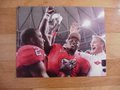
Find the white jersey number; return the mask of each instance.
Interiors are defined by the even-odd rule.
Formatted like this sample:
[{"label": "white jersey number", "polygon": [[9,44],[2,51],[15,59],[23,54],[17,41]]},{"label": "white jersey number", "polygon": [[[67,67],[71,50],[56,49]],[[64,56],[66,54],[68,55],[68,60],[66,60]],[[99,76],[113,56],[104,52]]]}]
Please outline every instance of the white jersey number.
[{"label": "white jersey number", "polygon": [[42,55],[40,49],[41,48],[38,48],[34,47],[35,53],[38,57],[39,56]]}]

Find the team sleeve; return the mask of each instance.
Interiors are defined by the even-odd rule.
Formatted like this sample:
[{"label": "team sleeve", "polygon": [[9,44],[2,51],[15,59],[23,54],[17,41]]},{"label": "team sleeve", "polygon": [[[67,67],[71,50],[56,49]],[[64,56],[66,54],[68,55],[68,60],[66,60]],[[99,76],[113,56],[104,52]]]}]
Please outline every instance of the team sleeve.
[{"label": "team sleeve", "polygon": [[43,61],[44,60],[46,55],[44,51],[45,50],[40,49],[42,48],[37,47],[33,47],[33,58],[34,60]]}]

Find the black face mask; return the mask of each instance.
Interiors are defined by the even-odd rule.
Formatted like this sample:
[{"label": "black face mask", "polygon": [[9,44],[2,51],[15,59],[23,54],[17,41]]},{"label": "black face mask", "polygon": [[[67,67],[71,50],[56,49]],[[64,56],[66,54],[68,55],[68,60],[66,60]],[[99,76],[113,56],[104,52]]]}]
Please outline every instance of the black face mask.
[{"label": "black face mask", "polygon": [[76,61],[72,60],[69,60],[64,58],[64,59],[61,60],[61,64],[60,71],[64,72],[66,75],[70,75],[72,70],[75,66],[76,65]]}]

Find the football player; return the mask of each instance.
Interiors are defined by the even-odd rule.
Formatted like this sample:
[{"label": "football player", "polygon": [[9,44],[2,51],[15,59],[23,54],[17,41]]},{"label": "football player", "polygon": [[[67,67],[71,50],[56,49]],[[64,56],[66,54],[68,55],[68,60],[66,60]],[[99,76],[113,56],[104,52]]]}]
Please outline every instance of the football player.
[{"label": "football player", "polygon": [[45,55],[46,57],[44,50],[43,51],[44,45],[44,41],[42,37],[41,33],[36,33],[36,30],[34,28],[31,28],[23,30],[23,32],[21,34],[21,38],[20,38],[22,41],[22,45],[18,50],[16,58],[17,62],[16,61],[17,66],[16,64],[17,70],[17,77],[48,77],[48,73],[47,75],[46,70],[44,63],[43,63],[45,59]]},{"label": "football player", "polygon": [[[74,24],[72,24],[70,29],[70,33],[67,39],[65,44],[63,46],[60,44],[54,44],[50,47],[49,48],[48,50],[50,50],[48,56],[48,71],[50,76],[86,76],[88,73],[90,69],[90,66],[88,61],[84,59],[79,56],[78,57],[75,53],[78,48],[78,45],[79,47],[81,37],[78,31],[76,30],[78,26],[77,26]],[[63,63],[61,65],[61,62],[65,62]],[[66,60],[67,62],[64,61]]]},{"label": "football player", "polygon": [[[39,30],[42,34],[45,41],[45,47],[44,49],[48,57],[47,56],[48,60],[46,64],[47,70],[47,71],[49,75],[49,76],[53,77],[70,76],[78,76],[87,75],[88,72],[90,67],[88,61],[75,55],[75,53],[80,43],[81,36],[80,35],[78,31],[79,27],[77,23],[73,23],[70,28],[70,33],[67,39],[65,44],[62,46],[61,44],[55,43],[51,43],[50,38],[48,36],[49,32],[52,32],[52,30],[57,32],[61,23],[62,19],[62,16],[60,14],[56,14],[54,8],[52,7],[48,7],[50,8],[47,8],[46,12],[43,18],[41,23],[42,27],[40,25]],[[50,23],[50,19],[54,19],[55,20],[51,20],[53,24],[52,28],[53,27],[58,26],[55,28],[51,29]],[[52,38],[56,37],[53,34]],[[50,10],[50,12],[47,11]],[[80,63],[81,65],[81,66],[79,65]],[[47,29],[44,29],[45,28]],[[85,67],[87,68],[84,68]]]},{"label": "football player", "polygon": [[[55,43],[53,44],[50,43],[50,39],[48,38],[48,34],[47,32],[51,29],[48,29],[48,31],[41,30],[43,29],[41,27],[40,32],[42,32],[43,35],[45,40],[45,47],[44,49],[47,55],[48,55],[47,68],[47,69],[49,76],[53,77],[64,76],[68,76],[87,75],[88,72],[90,67],[88,62],[87,61],[82,59],[83,58],[76,58],[75,52],[77,49],[80,43],[80,39],[81,39],[80,35],[77,29],[78,29],[78,28],[77,24],[72,24],[71,28],[70,29],[70,33],[67,39],[65,44],[63,46],[60,44]],[[47,18],[43,18],[42,22],[44,22],[41,25],[43,24],[45,28],[49,27],[49,21],[51,16],[52,18],[52,15],[55,15],[50,13],[49,14]],[[81,65],[81,68],[79,64],[86,64],[86,61],[88,66],[87,65],[86,69],[84,73],[83,67],[85,65]],[[60,15],[59,15],[57,20],[60,22],[61,22]],[[80,72],[80,70],[83,70],[83,71]],[[50,11],[54,11],[54,7],[53,10]],[[59,22],[58,24],[60,24]],[[46,28],[45,30],[47,30]],[[77,65],[76,63],[77,61]],[[77,67],[77,71],[76,69]],[[73,73],[74,71],[74,75]],[[46,17],[46,14],[45,15]]]}]

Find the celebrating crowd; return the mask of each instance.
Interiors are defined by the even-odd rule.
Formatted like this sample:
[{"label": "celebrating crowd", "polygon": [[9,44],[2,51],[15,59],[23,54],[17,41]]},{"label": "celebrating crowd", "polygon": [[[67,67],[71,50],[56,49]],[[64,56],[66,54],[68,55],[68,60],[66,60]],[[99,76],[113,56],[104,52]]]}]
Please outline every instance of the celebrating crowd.
[{"label": "celebrating crowd", "polygon": [[87,76],[105,76],[106,74],[106,61],[105,40],[100,36],[96,35],[92,36],[92,40],[90,44],[91,48],[92,49],[88,50],[85,52],[78,51],[78,47],[80,46],[81,40],[81,36],[79,32],[79,26],[77,23],[73,22],[73,23],[70,27],[70,32],[67,38],[65,43],[62,45],[59,43],[55,43],[55,39],[58,31],[59,31],[61,23],[63,19],[63,17],[58,13],[56,13],[53,7],[47,7],[46,10],[42,20],[39,26],[39,29],[30,28],[26,29],[21,32],[20,38],[22,41],[22,45],[18,50],[16,56],[16,71],[17,77],[68,77]]}]

